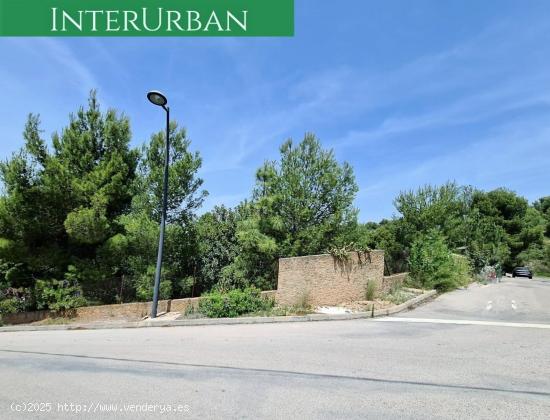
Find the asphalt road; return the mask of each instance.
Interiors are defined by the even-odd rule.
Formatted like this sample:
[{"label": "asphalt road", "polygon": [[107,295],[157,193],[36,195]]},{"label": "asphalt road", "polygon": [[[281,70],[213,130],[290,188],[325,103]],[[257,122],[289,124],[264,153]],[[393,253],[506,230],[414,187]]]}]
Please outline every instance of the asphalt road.
[{"label": "asphalt road", "polygon": [[482,286],[475,284],[464,290],[457,290],[440,296],[436,301],[401,316],[449,319],[460,319],[536,323],[550,323],[550,280],[504,277],[500,283]]},{"label": "asphalt road", "polygon": [[[550,412],[550,282],[506,279],[504,283],[453,292],[415,310],[390,319],[303,323],[85,331],[56,331],[0,333],[0,418],[81,418],[267,418],[456,419],[549,419]],[[29,407],[47,412],[21,412]],[[160,412],[168,409],[181,411],[177,414]],[[93,413],[75,413],[87,409]]]}]

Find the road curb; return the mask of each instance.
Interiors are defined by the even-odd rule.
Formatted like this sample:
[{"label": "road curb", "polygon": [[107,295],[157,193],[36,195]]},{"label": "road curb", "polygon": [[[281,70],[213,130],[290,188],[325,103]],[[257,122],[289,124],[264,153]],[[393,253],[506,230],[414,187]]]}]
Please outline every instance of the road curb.
[{"label": "road curb", "polygon": [[97,323],[85,324],[45,325],[10,326],[4,327],[0,327],[0,332],[47,331],[86,330],[113,329],[139,328],[156,327],[172,327],[222,325],[261,324],[296,322],[333,321],[351,320],[385,316],[391,315],[415,307],[436,296],[437,292],[433,290],[424,293],[404,303],[390,308],[377,310],[373,312],[363,312],[344,314],[314,314],[299,316],[257,317],[228,318],[214,319],[210,318],[198,319],[147,321],[110,323],[101,324]]}]

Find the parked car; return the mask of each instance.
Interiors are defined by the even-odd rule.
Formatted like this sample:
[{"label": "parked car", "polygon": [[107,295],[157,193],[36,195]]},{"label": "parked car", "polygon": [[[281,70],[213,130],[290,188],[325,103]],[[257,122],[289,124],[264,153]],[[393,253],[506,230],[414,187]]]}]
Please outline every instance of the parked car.
[{"label": "parked car", "polygon": [[512,273],[512,277],[527,277],[531,280],[533,275],[529,268],[525,267],[517,267],[513,269]]}]

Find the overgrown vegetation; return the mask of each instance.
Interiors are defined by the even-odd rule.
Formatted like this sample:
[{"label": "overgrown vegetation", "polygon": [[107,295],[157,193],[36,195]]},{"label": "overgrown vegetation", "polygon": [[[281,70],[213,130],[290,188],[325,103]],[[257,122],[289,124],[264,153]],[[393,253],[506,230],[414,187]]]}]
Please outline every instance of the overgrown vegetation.
[{"label": "overgrown vegetation", "polygon": [[[548,268],[550,248],[548,236],[548,207],[549,197],[542,198],[531,207],[527,200],[504,188],[488,192],[481,191],[471,187],[458,186],[455,182],[439,186],[426,186],[414,191],[401,192],[395,200],[395,205],[400,215],[391,220],[385,220],[379,223],[368,223],[360,227],[360,234],[368,246],[385,249],[387,262],[392,272],[411,271],[418,282],[427,284],[427,277],[439,276],[456,270],[448,252],[466,257],[472,271],[479,272],[486,266],[499,266],[509,273],[514,266],[525,265],[543,271]],[[432,241],[429,246],[436,247],[440,257],[447,262],[439,273],[434,272],[433,264],[440,264],[422,250],[421,242],[426,238]],[[463,283],[447,276],[438,281],[442,289]],[[462,272],[468,271],[469,267],[461,267]],[[464,261],[457,264],[464,266]]]},{"label": "overgrown vegetation", "polygon": [[359,265],[371,261],[371,249],[367,246],[361,246],[356,244],[352,242],[343,246],[334,246],[326,250],[325,252],[332,255],[335,259],[342,263],[350,261],[350,254],[356,254]]},{"label": "overgrown vegetation", "polygon": [[346,163],[340,165],[335,159],[332,151],[323,150],[317,138],[311,134],[307,134],[302,142],[296,146],[290,139],[280,147],[280,160],[267,162],[258,170],[251,200],[238,207],[239,215],[235,233],[238,251],[232,262],[221,271],[225,286],[236,287],[245,287],[252,284],[264,289],[276,288],[276,271],[278,258],[322,253],[328,247],[345,243],[357,226],[357,211],[352,204],[358,189],[351,167]]},{"label": "overgrown vegetation", "polygon": [[[169,209],[161,297],[165,299],[196,296],[216,290],[215,296],[241,296],[234,289],[263,290],[275,288],[278,258],[329,252],[344,260],[350,251],[359,251],[366,261],[370,249],[385,249],[388,271],[395,273],[411,270],[412,281],[421,287],[447,290],[467,283],[470,272],[479,273],[484,267],[500,265],[507,271],[517,265],[528,265],[538,274],[550,274],[550,197],[545,197],[532,204],[506,188],[487,192],[450,183],[400,193],[394,201],[398,216],[378,223],[358,223],[354,201],[358,188],[351,165],[337,161],[332,151],[323,149],[317,137],[309,133],[299,144],[290,140],[281,145],[279,158],[260,166],[250,197],[234,208],[219,206],[197,217],[206,195],[197,173],[202,163],[199,153],[193,151],[185,130],[174,122],[170,123],[171,161],[169,176]],[[23,131],[24,147],[0,164],[3,191],[0,197],[0,314],[45,308],[62,312],[86,304],[151,300],[161,203],[164,133],[156,133],[139,149],[131,147],[130,120],[114,110],[102,111],[93,91],[87,105],[69,117],[68,124],[48,142],[43,138],[38,115],[30,115]],[[211,304],[228,300],[212,297]],[[237,307],[250,303],[245,297]]]},{"label": "overgrown vegetation", "polygon": [[262,297],[260,290],[253,287],[242,290],[238,289],[234,289],[227,292],[214,291],[203,295],[199,303],[199,312],[210,318],[217,318],[236,317],[247,314],[262,311],[267,311],[274,307],[274,300]]},{"label": "overgrown vegetation", "polygon": [[399,305],[419,295],[413,291],[407,290],[399,283],[397,283],[392,285],[392,286],[388,293],[382,295],[381,299],[392,303],[395,305]]},{"label": "overgrown vegetation", "polygon": [[375,281],[369,281],[366,286],[365,296],[366,300],[372,300],[376,297],[377,291],[377,285]]},{"label": "overgrown vegetation", "polygon": [[413,242],[410,254],[410,275],[412,280],[412,284],[420,288],[427,289],[435,289],[441,291],[446,291],[467,285],[471,278],[471,268],[467,259],[459,255],[453,254],[449,249],[442,234],[437,230],[433,230],[425,234],[420,236]]}]

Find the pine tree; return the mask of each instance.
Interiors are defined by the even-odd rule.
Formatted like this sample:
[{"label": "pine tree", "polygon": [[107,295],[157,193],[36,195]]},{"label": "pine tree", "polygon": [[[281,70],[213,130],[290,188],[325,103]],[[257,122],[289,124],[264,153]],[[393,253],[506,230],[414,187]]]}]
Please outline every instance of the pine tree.
[{"label": "pine tree", "polygon": [[129,210],[132,198],[138,158],[138,152],[130,148],[130,129],[129,120],[112,110],[102,113],[95,93],[91,91],[87,108],[81,107],[76,114],[70,115],[68,127],[53,135],[51,151],[41,134],[39,116],[29,115],[23,135],[25,143],[22,149],[0,165],[0,176],[6,190],[0,201],[0,236],[6,245],[0,258],[12,265],[17,266],[24,284],[31,286],[35,279],[63,279],[71,265],[81,269],[77,275],[86,287],[87,278],[83,270],[92,268],[94,280],[109,277],[112,273],[97,276],[98,263],[96,252],[109,238],[121,232],[122,228],[117,222],[118,217]]}]

